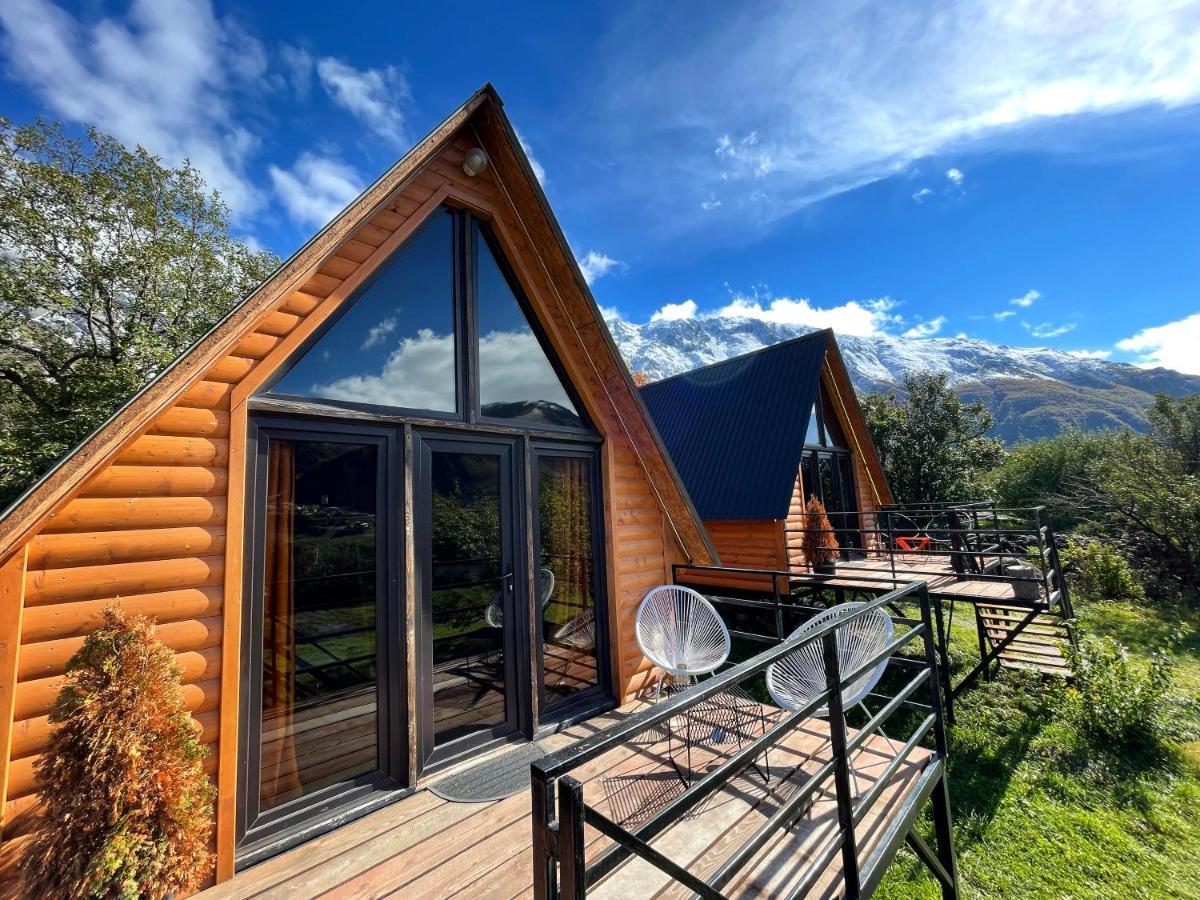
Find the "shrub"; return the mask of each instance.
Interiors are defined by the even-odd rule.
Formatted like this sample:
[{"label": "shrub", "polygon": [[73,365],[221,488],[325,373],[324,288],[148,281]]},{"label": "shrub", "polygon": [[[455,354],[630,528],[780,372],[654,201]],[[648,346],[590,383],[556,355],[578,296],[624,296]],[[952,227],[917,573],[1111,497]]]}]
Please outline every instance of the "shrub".
[{"label": "shrub", "polygon": [[839,546],[823,504],[816,496],[811,496],[804,510],[801,548],[805,561],[812,567],[833,563],[836,559]]},{"label": "shrub", "polygon": [[104,621],[69,662],[65,681],[50,718],[53,728],[48,749],[37,765],[45,808],[24,863],[29,896],[152,898],[193,890],[212,868],[209,846],[213,789],[201,766],[205,753],[183,700],[179,668],[171,650],[154,636],[152,623],[144,617],[127,618],[114,604],[104,611]]},{"label": "shrub", "polygon": [[1152,747],[1158,744],[1166,727],[1167,690],[1170,684],[1173,665],[1170,655],[1162,648],[1153,652],[1147,666],[1138,666],[1130,659],[1127,647],[1108,638],[1089,638],[1082,640],[1079,648],[1067,647],[1067,655],[1074,677],[1072,696],[1080,730],[1103,743],[1119,747]]},{"label": "shrub", "polygon": [[1082,543],[1072,541],[1062,553],[1062,559],[1072,577],[1073,586],[1086,597],[1096,600],[1145,600],[1145,590],[1125,557],[1109,544],[1098,541]]}]

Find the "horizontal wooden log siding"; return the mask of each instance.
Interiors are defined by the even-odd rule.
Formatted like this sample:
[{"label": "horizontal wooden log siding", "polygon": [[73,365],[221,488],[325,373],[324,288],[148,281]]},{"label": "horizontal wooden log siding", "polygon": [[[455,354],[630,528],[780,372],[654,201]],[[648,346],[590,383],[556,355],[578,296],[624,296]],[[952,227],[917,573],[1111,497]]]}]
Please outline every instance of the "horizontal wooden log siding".
[{"label": "horizontal wooden log siding", "polygon": [[[469,136],[459,133],[433,161],[400,186],[389,202],[319,265],[317,273],[262,315],[232,349],[137,434],[29,539],[20,645],[12,666],[17,683],[7,685],[13,713],[4,810],[5,865],[23,842],[37,809],[35,761],[47,744],[49,714],[70,656],[100,622],[104,605],[118,598],[127,611],[155,617],[159,635],[176,653],[184,674],[184,693],[204,742],[211,748],[206,767],[216,776],[221,716],[223,639],[233,624],[224,621],[225,593],[239,578],[226,579],[228,515],[242,515],[229,499],[231,458],[240,459],[245,433],[231,433],[231,408],[292,352],[309,319],[323,319],[367,273],[366,263],[435,193],[450,191],[448,202],[466,203],[491,217],[523,284],[611,454],[611,483],[605,485],[609,526],[610,609],[617,610],[613,630],[615,691],[623,697],[646,665],[637,649],[632,625],[637,606],[648,589],[669,579],[670,563],[684,560],[671,528],[665,524],[660,494],[647,479],[645,464],[625,434],[631,408],[615,408],[613,367],[597,369],[593,359],[604,348],[582,345],[595,337],[595,324],[576,321],[549,284],[546,264],[531,247],[524,223],[490,168],[472,180],[461,172],[463,155],[480,140],[473,128]],[[232,844],[219,843],[223,872],[230,873]]]},{"label": "horizontal wooden log siding", "polygon": [[[783,550],[783,523],[779,520],[728,520],[724,521],[706,521],[705,525],[724,566],[759,569],[786,570],[786,560]],[[703,573],[686,573],[687,580],[698,584],[752,590],[772,590],[769,576],[757,576]]]}]

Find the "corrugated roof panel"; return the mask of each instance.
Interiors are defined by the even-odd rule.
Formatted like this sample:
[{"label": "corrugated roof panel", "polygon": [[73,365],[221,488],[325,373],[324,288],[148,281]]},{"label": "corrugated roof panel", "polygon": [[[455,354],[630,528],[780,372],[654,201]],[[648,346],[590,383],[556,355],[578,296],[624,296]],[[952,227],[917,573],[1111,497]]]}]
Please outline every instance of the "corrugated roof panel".
[{"label": "corrugated roof panel", "polygon": [[707,520],[785,519],[799,465],[811,409],[815,402],[830,331],[821,331],[644,386],[640,393],[702,519]]}]

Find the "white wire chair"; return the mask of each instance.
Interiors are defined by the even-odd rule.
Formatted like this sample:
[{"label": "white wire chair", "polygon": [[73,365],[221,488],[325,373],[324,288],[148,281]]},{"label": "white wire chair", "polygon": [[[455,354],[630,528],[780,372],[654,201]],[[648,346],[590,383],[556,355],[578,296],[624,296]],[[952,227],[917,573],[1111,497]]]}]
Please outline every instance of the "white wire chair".
[{"label": "white wire chair", "polygon": [[[498,629],[503,628],[503,605],[504,589],[497,591],[489,603],[485,611],[485,620],[490,627]],[[556,581],[553,572],[547,568],[540,568],[538,581],[541,592],[540,599],[540,606],[543,610],[550,602],[553,595]]]},{"label": "white wire chair", "polygon": [[[766,688],[776,705],[793,712],[805,708],[827,687],[822,642],[818,640],[808,643],[769,666],[766,672]],[[843,678],[855,671],[881,652],[894,638],[894,628],[891,618],[879,608],[858,616],[835,629],[839,668]],[[880,680],[890,661],[886,658],[863,672],[842,688],[842,709],[859,706],[870,716],[863,701]],[[789,636],[789,640],[812,633],[828,623],[846,618],[866,604],[859,602],[848,602],[827,609],[806,622]],[[818,717],[827,717],[829,713],[827,704],[814,712]],[[880,728],[881,733],[895,751],[895,746]],[[855,790],[857,794],[857,778],[855,774]]]},{"label": "white wire chair", "polygon": [[636,618],[636,638],[640,650],[660,671],[655,699],[660,699],[664,675],[671,675],[673,683],[688,683],[693,677],[711,673],[725,662],[731,649],[730,633],[709,600],[693,590],[675,585],[664,585],[651,589],[640,604]]},{"label": "white wire chair", "polygon": [[559,627],[553,634],[551,640],[556,644],[566,647],[571,651],[556,684],[561,684],[570,672],[571,667],[579,657],[595,649],[595,623],[594,608],[590,605],[580,613]]}]

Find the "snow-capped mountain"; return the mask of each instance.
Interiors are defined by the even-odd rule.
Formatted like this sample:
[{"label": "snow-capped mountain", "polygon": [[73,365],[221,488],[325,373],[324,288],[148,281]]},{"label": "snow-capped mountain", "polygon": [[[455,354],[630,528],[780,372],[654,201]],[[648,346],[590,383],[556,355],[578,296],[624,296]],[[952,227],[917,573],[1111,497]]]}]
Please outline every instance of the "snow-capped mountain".
[{"label": "snow-capped mountain", "polygon": [[[1049,435],[1069,426],[1091,429],[1127,425],[1139,430],[1146,426],[1144,411],[1158,391],[1176,396],[1200,392],[1200,377],[1158,368],[1146,369],[1046,348],[1016,348],[969,338],[906,339],[889,335],[862,337],[837,335],[838,342],[855,385],[862,392],[895,390],[906,372],[927,371],[946,374],[961,395],[984,400],[997,418],[996,433],[1010,442]],[[655,380],[745,353],[816,330],[811,327],[767,322],[749,317],[701,317],[636,324],[617,318],[607,323],[631,370],[640,371]]]}]

